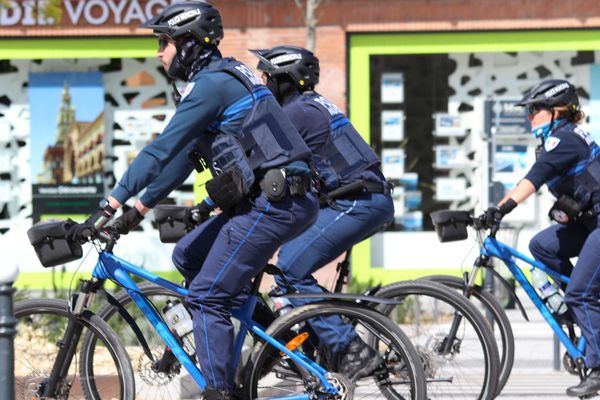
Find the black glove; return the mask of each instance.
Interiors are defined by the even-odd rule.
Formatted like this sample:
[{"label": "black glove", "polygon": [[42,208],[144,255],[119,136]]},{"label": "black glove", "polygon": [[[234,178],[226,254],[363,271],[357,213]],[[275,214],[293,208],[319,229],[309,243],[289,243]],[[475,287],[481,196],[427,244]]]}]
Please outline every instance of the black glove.
[{"label": "black glove", "polygon": [[202,201],[202,202],[194,206],[189,208],[186,212],[186,218],[192,225],[196,225],[201,223],[205,221],[210,217],[210,213],[213,211],[213,207],[210,206],[206,201]]},{"label": "black glove", "polygon": [[485,227],[490,228],[499,225],[502,219],[503,215],[500,210],[500,208],[496,205],[490,205],[483,215],[483,222]]},{"label": "black glove", "polygon": [[99,208],[94,212],[81,224],[76,224],[69,230],[68,237],[69,239],[80,243],[84,243],[97,232],[97,225],[99,221],[104,222],[109,219],[114,215],[115,211],[108,203],[105,199],[100,204]]},{"label": "black glove", "polygon": [[93,236],[96,234],[97,230],[96,226],[92,223],[87,221],[80,224],[74,224],[69,230],[67,234],[67,238],[74,242],[80,243],[82,244],[86,242]]},{"label": "black glove", "polygon": [[124,211],[122,215],[107,225],[109,226],[117,231],[119,234],[124,235],[128,233],[140,223],[144,218],[144,217],[134,206],[126,211]]},{"label": "black glove", "polygon": [[501,205],[502,206],[493,205],[489,207],[485,212],[483,218],[484,225],[489,228],[499,225],[501,221],[504,216],[512,211],[518,204],[511,198],[510,198]]},{"label": "black glove", "polygon": [[102,200],[100,203],[99,208],[94,212],[86,219],[84,223],[90,223],[96,225],[101,218],[109,219],[112,218],[116,211],[116,210],[109,205],[107,200]]}]

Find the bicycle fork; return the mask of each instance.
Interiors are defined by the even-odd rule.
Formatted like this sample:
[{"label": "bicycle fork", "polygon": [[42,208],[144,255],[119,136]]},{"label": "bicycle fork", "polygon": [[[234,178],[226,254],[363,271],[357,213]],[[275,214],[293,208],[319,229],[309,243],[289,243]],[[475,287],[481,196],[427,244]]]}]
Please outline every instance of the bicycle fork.
[{"label": "bicycle fork", "polygon": [[[455,338],[463,318],[464,317],[455,310],[453,320],[449,331],[437,350],[439,354],[444,355],[451,353],[455,348],[455,342],[459,339]],[[475,284],[475,278],[479,272],[481,259],[478,258],[472,269],[471,275],[467,279],[467,275],[465,272],[465,282],[463,295],[468,299],[470,297],[471,289]]]},{"label": "bicycle fork", "polygon": [[39,392],[42,398],[55,398],[63,395],[70,390],[70,385],[66,380],[75,353],[85,325],[79,321],[79,317],[91,302],[93,298],[95,286],[90,280],[82,281],[80,291],[71,303],[72,306],[69,315],[69,319],[65,333],[62,339],[57,340],[57,345],[59,349],[58,353],[50,374],[46,381],[42,383]]}]

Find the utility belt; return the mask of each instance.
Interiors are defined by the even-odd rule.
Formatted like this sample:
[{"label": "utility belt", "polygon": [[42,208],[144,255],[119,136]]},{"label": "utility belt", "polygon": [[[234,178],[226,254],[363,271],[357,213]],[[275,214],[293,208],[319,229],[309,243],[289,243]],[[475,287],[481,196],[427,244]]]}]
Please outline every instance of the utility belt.
[{"label": "utility belt", "polygon": [[257,189],[265,193],[268,200],[272,202],[278,202],[283,200],[287,194],[294,196],[303,196],[312,189],[312,179],[310,175],[290,175],[284,168],[273,168],[266,171],[266,172],[260,181]]},{"label": "utility belt", "polygon": [[583,210],[581,206],[577,201],[570,197],[562,194],[553,205],[548,214],[551,219],[557,222],[565,225],[571,223],[581,220],[593,218],[600,214],[600,204],[596,204]]},{"label": "utility belt", "polygon": [[330,192],[321,195],[321,202],[329,203],[337,199],[346,199],[369,193],[390,194],[393,192],[394,186],[393,182],[389,180],[382,182],[375,182],[363,180],[359,180],[340,187]]}]

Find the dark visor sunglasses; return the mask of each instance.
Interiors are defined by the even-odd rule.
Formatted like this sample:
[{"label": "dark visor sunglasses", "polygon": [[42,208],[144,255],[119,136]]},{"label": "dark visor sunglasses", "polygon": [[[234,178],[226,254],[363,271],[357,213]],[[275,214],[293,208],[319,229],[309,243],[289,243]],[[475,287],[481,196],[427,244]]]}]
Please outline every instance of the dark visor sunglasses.
[{"label": "dark visor sunglasses", "polygon": [[530,115],[534,115],[538,113],[538,112],[542,110],[547,109],[547,107],[545,107],[538,105],[532,104],[530,104],[526,106],[527,112]]},{"label": "dark visor sunglasses", "polygon": [[174,43],[174,41],[168,37],[166,36],[160,36],[158,39],[159,46],[159,50],[162,51],[167,47],[169,43]]}]

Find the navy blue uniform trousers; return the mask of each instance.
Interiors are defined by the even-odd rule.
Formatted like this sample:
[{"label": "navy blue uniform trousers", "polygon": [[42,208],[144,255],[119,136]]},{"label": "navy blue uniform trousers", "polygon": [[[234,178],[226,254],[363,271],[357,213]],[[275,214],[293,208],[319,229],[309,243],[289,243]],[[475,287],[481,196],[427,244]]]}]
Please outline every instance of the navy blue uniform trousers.
[{"label": "navy blue uniform trousers", "polygon": [[[534,258],[552,269],[570,277],[565,293],[565,302],[575,318],[588,344],[586,348],[586,366],[590,368],[600,367],[600,305],[598,297],[600,293],[600,218],[595,218],[567,225],[557,224],[543,230],[531,239],[529,248]],[[578,256],[578,260],[574,268],[569,259]]]},{"label": "navy blue uniform trousers", "polygon": [[197,355],[202,372],[211,388],[232,392],[234,383],[233,348],[234,329],[230,318],[232,308],[245,300],[244,289],[250,286],[251,279],[263,269],[280,245],[300,234],[315,221],[318,211],[318,201],[316,195],[288,196],[281,202],[271,203],[262,194],[252,201],[246,201],[237,207],[233,216],[221,214],[206,221],[184,237],[177,243],[172,258],[177,268],[190,283],[187,300],[193,321]]},{"label": "navy blue uniform trousers", "polygon": [[[334,206],[321,208],[316,223],[296,238],[283,246],[279,253],[277,264],[284,274],[286,279],[298,292],[311,293],[322,293],[323,290],[311,274],[336,258],[353,245],[369,237],[386,223],[391,222],[394,212],[393,200],[389,194],[365,194],[350,200],[337,200]],[[343,352],[351,341],[357,336],[352,326],[344,321],[338,316],[332,315],[311,320],[310,325],[322,341],[335,353]],[[290,302],[297,307],[317,300],[292,298]],[[276,277],[277,283],[284,288],[281,277]]]}]

